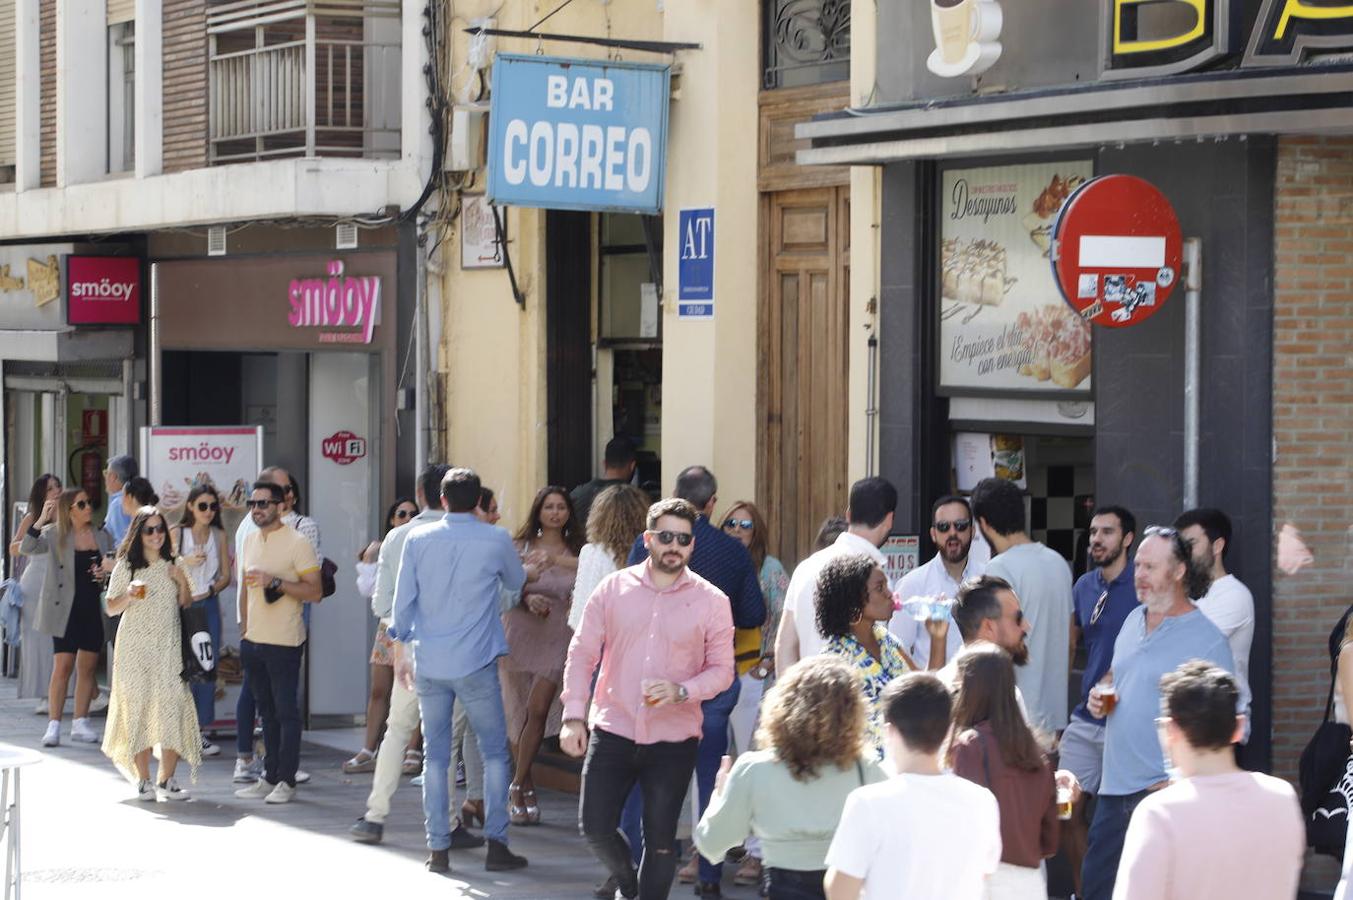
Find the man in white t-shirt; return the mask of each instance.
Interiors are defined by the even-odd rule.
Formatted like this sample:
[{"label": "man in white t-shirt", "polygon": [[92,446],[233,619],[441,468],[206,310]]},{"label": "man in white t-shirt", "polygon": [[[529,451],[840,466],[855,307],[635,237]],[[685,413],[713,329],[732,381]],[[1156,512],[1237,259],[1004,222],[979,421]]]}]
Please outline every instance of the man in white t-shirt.
[{"label": "man in white t-shirt", "polygon": [[[1204,614],[1225,636],[1231,649],[1237,678],[1248,696],[1248,667],[1255,626],[1255,614],[1253,596],[1249,589],[1225,568],[1224,561],[1232,540],[1232,524],[1226,513],[1214,508],[1197,508],[1183,513],[1175,520],[1174,527],[1191,545],[1194,560],[1209,571],[1212,581],[1204,597],[1194,599],[1197,606]],[[1249,735],[1249,708],[1247,704],[1245,738]]]},{"label": "man in white t-shirt", "polygon": [[[968,500],[956,495],[940,497],[932,506],[930,536],[938,551],[932,559],[903,576],[895,587],[895,595],[901,602],[919,596],[932,597],[939,595],[954,601],[963,582],[983,575],[986,561],[978,562],[971,553],[975,528]],[[922,669],[938,669],[955,656],[963,640],[951,620],[945,637],[935,637],[926,626],[900,608],[889,623],[889,629]]]},{"label": "man in white t-shirt", "polygon": [[1016,668],[1016,679],[1028,705],[1030,723],[1046,731],[1059,731],[1067,726],[1070,667],[1069,639],[1073,608],[1071,566],[1058,552],[1031,540],[1026,530],[1026,514],[1022,492],[1013,482],[988,477],[977,484],[970,499],[974,517],[995,553],[984,574],[1008,581],[1018,598],[1028,623],[1029,665]]},{"label": "man in white t-shirt", "polygon": [[882,568],[886,563],[880,548],[891,532],[898,499],[896,488],[882,477],[871,477],[856,482],[851,489],[847,514],[848,528],[833,544],[811,555],[799,563],[791,577],[775,642],[775,663],[777,671],[784,672],[800,659],[821,652],[827,642],[816,628],[815,597],[818,577],[827,562],[840,556],[855,554],[870,556]]},{"label": "man in white t-shirt", "polygon": [[891,682],[880,698],[886,721],[886,741],[898,774],[889,780],[856,789],[849,795],[826,858],[827,872],[824,882],[828,900],[892,900],[985,900],[987,879],[998,867],[1002,848],[997,800],[988,789],[941,769],[940,752],[949,728],[952,703],[947,686],[931,673],[910,673]]}]

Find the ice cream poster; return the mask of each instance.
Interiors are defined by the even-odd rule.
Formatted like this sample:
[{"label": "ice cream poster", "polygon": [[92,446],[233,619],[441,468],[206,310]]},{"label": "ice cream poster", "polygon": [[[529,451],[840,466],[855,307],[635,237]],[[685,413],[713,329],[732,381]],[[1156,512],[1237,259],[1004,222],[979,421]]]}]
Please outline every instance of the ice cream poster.
[{"label": "ice cream poster", "polygon": [[938,299],[940,307],[940,388],[957,393],[1019,393],[1088,394],[1091,387],[1091,329],[1061,298],[1049,260],[1052,228],[1057,212],[1070,193],[1094,174],[1090,159],[1053,163],[945,170],[941,182]]}]

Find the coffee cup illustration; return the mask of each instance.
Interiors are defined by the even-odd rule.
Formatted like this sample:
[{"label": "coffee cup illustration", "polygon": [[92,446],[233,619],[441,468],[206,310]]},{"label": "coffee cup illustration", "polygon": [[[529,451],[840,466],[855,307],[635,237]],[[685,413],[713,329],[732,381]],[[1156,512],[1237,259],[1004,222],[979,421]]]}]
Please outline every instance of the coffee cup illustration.
[{"label": "coffee cup illustration", "polygon": [[992,66],[1002,53],[999,39],[1003,18],[1001,7],[995,0],[929,0],[936,48],[927,59],[927,69],[944,78],[979,74]]}]

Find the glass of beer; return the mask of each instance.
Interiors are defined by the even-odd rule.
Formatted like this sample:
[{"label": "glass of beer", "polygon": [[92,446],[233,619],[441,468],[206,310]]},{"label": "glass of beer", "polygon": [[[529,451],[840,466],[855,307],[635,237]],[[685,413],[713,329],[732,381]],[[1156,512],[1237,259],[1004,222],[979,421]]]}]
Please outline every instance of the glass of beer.
[{"label": "glass of beer", "polygon": [[145,582],[138,579],[130,582],[128,589],[128,595],[133,599],[145,599],[147,586]]},{"label": "glass of beer", "polygon": [[1108,716],[1114,709],[1117,701],[1116,686],[1111,683],[1102,683],[1095,686],[1092,691],[1100,700],[1102,707],[1103,715]]},{"label": "glass of beer", "polygon": [[1070,820],[1073,810],[1072,791],[1069,786],[1058,785],[1056,791],[1059,819],[1064,820]]}]

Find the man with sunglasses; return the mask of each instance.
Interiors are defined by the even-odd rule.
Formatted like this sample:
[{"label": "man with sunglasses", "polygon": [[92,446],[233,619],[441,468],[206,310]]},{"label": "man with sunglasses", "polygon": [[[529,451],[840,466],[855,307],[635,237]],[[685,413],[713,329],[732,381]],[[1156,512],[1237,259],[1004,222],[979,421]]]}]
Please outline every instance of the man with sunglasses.
[{"label": "man with sunglasses", "polygon": [[[620,897],[666,900],[677,866],[676,829],[686,791],[695,766],[704,717],[699,704],[725,692],[734,681],[733,618],[727,595],[688,568],[695,548],[696,507],[684,499],[670,498],[650,506],[642,538],[648,558],[605,578],[589,599],[569,649],[564,677],[561,747],[573,757],[585,754],[579,822],[590,847],[616,880]],[[643,858],[636,873],[628,841],[618,827],[624,805],[636,781],[643,796]]]},{"label": "man with sunglasses", "polygon": [[[1074,610],[1069,648],[1073,656],[1079,639],[1083,637],[1086,645],[1086,664],[1081,682],[1080,701],[1074,709],[1059,746],[1061,766],[1074,772],[1086,795],[1099,793],[1103,764],[1105,720],[1092,714],[1087,707],[1089,692],[1109,671],[1115,642],[1127,616],[1140,605],[1134,584],[1135,568],[1130,554],[1137,530],[1135,515],[1121,506],[1108,505],[1095,508],[1089,526],[1089,558],[1095,567],[1078,579],[1073,589]],[[1091,799],[1078,803],[1063,831],[1063,844],[1078,884],[1090,817],[1094,813]]]},{"label": "man with sunglasses", "polygon": [[[970,504],[961,496],[949,495],[939,498],[932,506],[930,537],[938,550],[933,558],[902,577],[895,588],[895,596],[903,601],[917,596],[956,598],[961,584],[984,574],[985,566],[971,555],[974,529]],[[933,631],[903,610],[899,610],[892,618],[888,628],[922,669],[940,669],[962,646],[962,638],[949,619],[942,630]]]},{"label": "man with sunglasses", "polygon": [[[1134,585],[1140,604],[1128,614],[1115,641],[1111,667],[1102,682],[1113,686],[1115,701],[1109,708],[1098,686],[1088,694],[1087,709],[1092,716],[1106,717],[1103,772],[1082,869],[1083,900],[1111,900],[1127,828],[1135,808],[1150,794],[1169,785],[1170,780],[1155,724],[1161,709],[1161,677],[1193,659],[1208,661],[1234,674],[1233,656],[1225,636],[1189,599],[1206,588],[1207,573],[1193,561],[1190,545],[1174,528],[1146,527],[1135,555]],[[1238,713],[1249,703],[1248,691],[1241,687]]]}]

